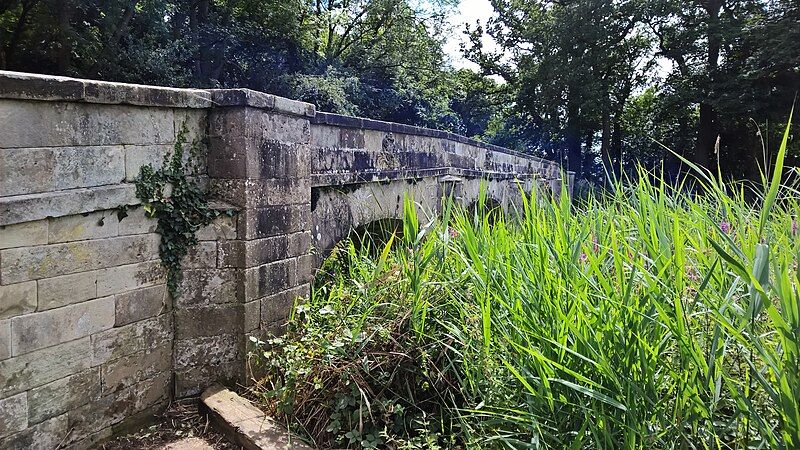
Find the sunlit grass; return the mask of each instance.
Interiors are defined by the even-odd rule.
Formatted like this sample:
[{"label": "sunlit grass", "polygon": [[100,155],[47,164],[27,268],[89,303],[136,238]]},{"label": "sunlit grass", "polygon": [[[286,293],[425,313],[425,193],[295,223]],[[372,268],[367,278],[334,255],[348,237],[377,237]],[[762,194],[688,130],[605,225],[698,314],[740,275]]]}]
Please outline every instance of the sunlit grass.
[{"label": "sunlit grass", "polygon": [[[407,202],[403,230],[378,249],[344,243],[336,251],[316,285],[311,299],[300,306],[286,337],[275,342],[263,361],[269,372],[261,387],[268,404],[319,443],[354,447],[597,448],[796,448],[800,445],[800,311],[798,307],[798,195],[794,187],[781,185],[779,172],[760,186],[724,185],[716,176],[698,170],[693,179],[697,189],[669,185],[648,172],[582,204],[533,196],[507,215],[464,211],[446,200],[443,217],[423,224],[411,200]],[[788,133],[781,149],[777,171],[781,169]]]}]

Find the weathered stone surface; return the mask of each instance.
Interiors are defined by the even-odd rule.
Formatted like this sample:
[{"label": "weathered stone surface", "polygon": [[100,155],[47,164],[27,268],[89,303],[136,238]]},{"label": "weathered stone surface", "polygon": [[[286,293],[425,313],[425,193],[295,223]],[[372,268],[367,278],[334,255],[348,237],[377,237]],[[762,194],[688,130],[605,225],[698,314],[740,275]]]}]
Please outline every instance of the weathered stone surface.
[{"label": "weathered stone surface", "polygon": [[5,285],[0,285],[0,319],[17,316],[35,311],[37,306],[37,292],[36,281]]},{"label": "weathered stone surface", "polygon": [[104,269],[98,271],[97,296],[105,296],[125,292],[131,290],[163,283],[166,281],[166,272],[158,259],[135,264],[121,265]]},{"label": "weathered stone surface", "polygon": [[165,314],[152,319],[145,320],[101,332],[92,336],[90,350],[92,366],[96,366],[141,351],[154,348],[166,342],[170,342],[172,338],[172,325],[170,315]]},{"label": "weathered stone surface", "polygon": [[229,438],[246,449],[278,449],[311,450],[297,438],[293,436],[282,426],[272,420],[262,411],[243,398],[219,385],[214,385],[202,393],[201,400],[209,412],[210,416]]},{"label": "weathered stone surface", "polygon": [[118,222],[115,211],[99,211],[98,212],[82,215],[75,215],[49,219],[49,243],[60,243],[73,241],[117,236],[118,232]]},{"label": "weathered stone surface", "polygon": [[172,347],[171,342],[157,347],[129,355],[103,365],[101,370],[103,395],[115,392],[161,374],[169,373],[172,363]]},{"label": "weathered stone surface", "polygon": [[251,301],[244,304],[244,329],[245,333],[249,333],[259,328],[261,320],[260,312],[261,304],[261,300],[254,300],[256,301]]},{"label": "weathered stone surface", "polygon": [[0,149],[0,196],[25,194],[45,191],[53,188],[54,155],[52,149],[35,148],[31,149]]},{"label": "weathered stone surface", "polygon": [[237,334],[243,333],[243,304],[222,304],[221,305],[201,306],[175,310],[175,338],[179,340],[217,335],[223,330],[228,333]]},{"label": "weathered stone surface", "polygon": [[119,146],[107,147],[103,146],[97,147],[67,147],[54,150],[53,189],[57,190],[97,186],[118,183],[125,179],[125,156],[123,148]]},{"label": "weathered stone surface", "polygon": [[5,397],[39,386],[66,376],[89,368],[91,363],[92,349],[88,337],[5,360],[0,362],[0,397]]},{"label": "weathered stone surface", "polygon": [[67,416],[65,414],[32,426],[21,432],[0,439],[0,448],[11,450],[52,449],[57,449],[69,432],[67,425]]},{"label": "weathered stone surface", "polygon": [[271,109],[275,106],[275,96],[245,88],[240,89],[210,89],[209,91],[212,95],[212,101],[215,106],[222,107],[236,107],[249,106],[254,108]]},{"label": "weathered stone surface", "polygon": [[340,128],[340,145],[345,148],[365,148],[365,136],[363,130],[356,129]]},{"label": "weathered stone surface", "polygon": [[334,126],[318,125],[311,126],[311,136],[310,145],[317,147],[324,147],[333,148],[340,147],[340,129]]},{"label": "weathered stone surface", "polygon": [[0,360],[6,359],[11,356],[11,320],[2,320],[0,323]]},{"label": "weathered stone surface", "polygon": [[[102,397],[97,401],[72,410],[67,413],[69,426],[73,431],[65,442],[68,449],[70,445],[80,442],[79,448],[91,448],[96,440],[84,441],[97,433],[123,421],[126,417],[130,417],[156,404],[165,403],[169,400],[170,374],[160,374],[159,375],[117,392]],[[112,430],[109,429],[105,436],[110,436]]]},{"label": "weathered stone surface", "polygon": [[12,318],[12,355],[17,356],[42,348],[70,341],[108,329],[114,326],[114,297],[106,297],[64,307]]},{"label": "weathered stone surface", "polygon": [[158,106],[184,108],[208,108],[211,104],[211,95],[207,90],[164,87],[89,80],[84,80],[85,90],[83,100],[87,102],[113,104],[124,104],[144,106]]},{"label": "weathered stone surface", "polygon": [[28,427],[27,412],[28,408],[27,397],[27,393],[23,393],[0,400],[0,438],[23,430]]},{"label": "weathered stone surface", "polygon": [[251,300],[267,296],[288,289],[297,285],[297,258],[291,258],[285,260],[273,262],[245,270],[245,299]]},{"label": "weathered stone surface", "polygon": [[41,311],[81,302],[92,299],[97,297],[97,279],[98,271],[88,271],[79,273],[38,280],[38,310]]},{"label": "weathered stone surface", "polygon": [[221,334],[214,336],[198,337],[190,339],[176,341],[175,346],[175,364],[176,370],[181,370],[194,367],[206,365],[220,366],[225,363],[232,363],[240,359],[243,355],[244,336],[237,334]]},{"label": "weathered stone surface", "polygon": [[311,170],[311,166],[310,157],[311,153],[309,145],[297,143],[289,143],[265,138],[257,143],[258,147],[258,171],[257,176],[251,171],[248,175],[263,179],[288,178],[305,178],[310,176]]},{"label": "weathered stone surface", "polygon": [[138,178],[142,166],[150,165],[155,169],[159,169],[163,166],[164,155],[172,149],[172,145],[148,145],[140,146],[125,146],[125,181],[132,182]]},{"label": "weathered stone surface", "polygon": [[116,304],[116,315],[115,326],[118,327],[142,320],[157,316],[166,310],[166,304],[167,294],[166,285],[160,284],[119,294],[115,296]]},{"label": "weathered stone surface", "polygon": [[186,256],[182,262],[182,267],[189,268],[216,268],[217,254],[217,243],[213,241],[202,241],[190,248]]},{"label": "weathered stone surface", "polygon": [[65,412],[76,408],[98,399],[100,395],[100,373],[98,369],[91,369],[52,382],[28,391],[28,419],[30,424],[36,424],[57,416]]},{"label": "weathered stone surface", "polygon": [[119,236],[128,235],[155,233],[158,223],[156,219],[147,217],[147,216],[143,207],[139,206],[139,207],[130,208],[125,211],[125,216],[120,219],[117,215]]},{"label": "weathered stone surface", "polygon": [[244,211],[240,214],[239,223],[240,237],[247,239],[256,239],[309,230],[311,217],[309,209],[306,205],[288,205],[284,206],[273,206]]},{"label": "weathered stone surface", "polygon": [[13,98],[31,100],[79,100],[83,98],[84,92],[83,82],[72,78],[7,71],[3,71],[0,77],[0,98]]},{"label": "weathered stone surface", "polygon": [[12,225],[0,226],[0,249],[37,245],[46,244],[48,241],[48,220],[36,220],[38,221],[26,222]]},{"label": "weathered stone surface", "polygon": [[140,203],[135,194],[135,187],[131,184],[122,184],[87,188],[81,188],[63,191],[5,197],[0,197],[0,226],[43,219],[49,217],[58,217],[89,212],[116,208],[122,205],[136,205]]},{"label": "weathered stone surface", "polygon": [[237,216],[221,215],[212,222],[212,223],[201,229],[195,234],[199,241],[210,241],[234,239],[236,238],[236,230]]},{"label": "weathered stone surface", "polygon": [[286,235],[243,241],[233,241],[219,243],[219,254],[218,267],[230,267],[249,268],[258,266],[266,262],[286,259],[306,254],[311,250],[311,237],[309,232],[304,231]]},{"label": "weathered stone surface", "polygon": [[179,286],[179,296],[175,300],[176,306],[194,306],[238,302],[243,298],[244,292],[242,285],[243,271],[228,269],[185,269],[183,273],[183,277]]},{"label": "weathered stone surface", "polygon": [[300,298],[307,298],[310,292],[310,285],[304,284],[261,299],[261,320],[262,328],[266,328],[278,322],[285,321],[288,317],[294,304]]},{"label": "weathered stone surface", "polygon": [[158,255],[159,236],[153,235],[140,235],[75,242],[32,247],[7,249],[0,251],[1,258],[0,275],[4,283],[12,283],[116,266],[155,259]]},{"label": "weathered stone surface", "polygon": [[211,180],[212,191],[216,193],[217,198],[233,205],[246,208],[256,208],[266,206],[297,204],[309,204],[311,199],[311,181],[307,178],[288,179],[282,178],[276,179],[217,179]]},{"label": "weathered stone surface", "polygon": [[[174,139],[173,113],[171,109],[61,102],[50,102],[44,103],[5,99],[0,99],[0,123],[4,123],[4,131],[0,136],[0,148],[89,146],[102,145],[139,144],[137,145],[168,143]],[[34,134],[31,130],[37,130]]]}]

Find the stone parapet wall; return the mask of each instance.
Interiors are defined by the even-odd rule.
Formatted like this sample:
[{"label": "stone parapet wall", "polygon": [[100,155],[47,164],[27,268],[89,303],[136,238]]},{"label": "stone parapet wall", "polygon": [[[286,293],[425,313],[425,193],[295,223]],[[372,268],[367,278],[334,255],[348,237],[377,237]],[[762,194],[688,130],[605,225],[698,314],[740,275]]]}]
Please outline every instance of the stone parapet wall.
[{"label": "stone parapet wall", "polygon": [[[246,382],[247,336],[279,333],[296,298],[308,294],[314,271],[315,220],[337,222],[336,202],[352,200],[337,194],[339,187],[354,183],[353,193],[394,200],[404,190],[414,191],[432,205],[443,191],[440,177],[456,175],[467,180],[460,191],[474,197],[478,179],[491,179],[497,193],[511,189],[503,180],[523,180],[526,186],[541,182],[560,187],[559,169],[553,163],[438,131],[316,112],[313,105],[244,89],[216,90],[162,88],[0,71],[0,448],[88,448],[115,433],[144,421],[174,398],[195,395],[218,379],[232,384]],[[136,198],[134,181],[143,165],[159,166],[185,125],[189,142],[196,142],[202,163],[195,177],[210,188],[215,204],[238,211],[234,217],[221,217],[198,233],[199,243],[186,259],[178,298],[169,296],[159,258],[160,235]],[[346,211],[355,218],[347,226],[385,216],[365,203],[351,202]],[[371,188],[390,181],[390,189],[378,194]],[[314,213],[314,194],[321,207]]]}]

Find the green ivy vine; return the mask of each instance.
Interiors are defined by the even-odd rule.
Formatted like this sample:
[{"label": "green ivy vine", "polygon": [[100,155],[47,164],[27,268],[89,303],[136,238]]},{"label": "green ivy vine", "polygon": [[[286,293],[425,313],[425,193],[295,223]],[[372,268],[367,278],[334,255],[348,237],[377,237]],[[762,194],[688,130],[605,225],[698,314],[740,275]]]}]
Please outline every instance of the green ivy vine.
[{"label": "green ivy vine", "polygon": [[146,216],[157,220],[157,232],[162,235],[159,249],[161,262],[167,273],[167,286],[171,295],[175,298],[179,295],[178,286],[182,276],[181,268],[182,262],[190,249],[198,243],[196,232],[223,214],[232,215],[234,211],[221,211],[210,207],[208,201],[208,192],[200,183],[198,177],[191,175],[200,173],[199,142],[195,140],[188,148],[188,156],[184,151],[187,141],[187,128],[185,122],[178,133],[172,150],[165,155],[162,167],[156,170],[151,164],[141,167],[136,183],[136,196],[142,202]]}]

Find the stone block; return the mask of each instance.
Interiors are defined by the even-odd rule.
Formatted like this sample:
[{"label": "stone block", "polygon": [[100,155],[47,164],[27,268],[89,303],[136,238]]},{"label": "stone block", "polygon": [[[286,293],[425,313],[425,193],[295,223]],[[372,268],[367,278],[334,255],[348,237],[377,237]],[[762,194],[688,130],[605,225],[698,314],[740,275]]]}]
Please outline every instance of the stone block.
[{"label": "stone block", "polygon": [[160,260],[153,260],[140,263],[117,266],[104,269],[98,271],[97,296],[104,296],[121,293],[135,289],[161,284],[166,281],[166,274],[165,270],[161,264]]},{"label": "stone block", "polygon": [[7,285],[0,285],[0,319],[17,316],[35,311],[37,304],[37,291],[36,282],[24,282],[20,283]]},{"label": "stone block", "polygon": [[100,439],[110,436],[113,431],[110,427],[155,405],[168,402],[170,397],[170,374],[160,374],[155,377],[141,382],[122,390],[102,397],[97,401],[67,412],[69,428],[73,430],[65,441],[66,449],[77,443],[77,448],[95,448],[98,439],[95,434],[101,433]]},{"label": "stone block", "polygon": [[311,250],[311,236],[309,231],[295,233],[245,241],[234,241],[218,243],[218,267],[225,267],[251,268],[267,263],[286,259],[306,254]]},{"label": "stone block", "polygon": [[86,80],[84,98],[86,102],[112,104],[127,104],[141,106],[154,106],[184,108],[207,108],[211,106],[211,95],[207,90],[165,87],[101,81]]},{"label": "stone block", "polygon": [[4,131],[0,137],[0,148],[85,146],[118,145],[122,144],[135,145],[170,143],[174,138],[173,113],[172,109],[60,102],[34,102],[3,99],[0,109],[0,123],[4,123]]},{"label": "stone block", "polygon": [[7,249],[0,252],[1,257],[0,276],[5,284],[57,276],[96,269],[100,269],[156,259],[160,240],[157,235],[137,235],[75,242],[32,247]]},{"label": "stone block", "polygon": [[195,234],[199,241],[212,241],[221,240],[236,239],[236,230],[237,216],[235,215],[231,216],[223,214],[216,218],[212,223],[201,229]]},{"label": "stone block", "polygon": [[48,235],[48,220],[38,220],[35,221],[20,223],[12,225],[0,226],[0,249],[29,246],[41,245],[47,243]]},{"label": "stone block", "polygon": [[54,155],[52,149],[38,148],[24,148],[22,149],[0,149],[0,196],[17,195],[48,191],[53,189]]},{"label": "stone block", "polygon": [[155,317],[166,311],[167,290],[164,284],[144,288],[119,294],[115,296],[116,307],[115,320],[115,326],[118,327],[149,318]]},{"label": "stone block", "polygon": [[24,392],[7,398],[0,399],[0,438],[4,437],[23,430],[28,427],[28,421],[27,412],[28,408],[27,393]]},{"label": "stone block", "polygon": [[233,334],[243,334],[243,304],[222,304],[220,305],[200,306],[175,310],[175,338],[179,340],[201,337],[212,336],[228,333]]},{"label": "stone block", "polygon": [[125,146],[125,181],[132,182],[139,177],[141,167],[151,164],[154,169],[160,169],[163,165],[165,155],[172,150],[173,145],[146,145],[142,146]]},{"label": "stone block", "polygon": [[105,146],[94,146],[92,147],[70,147],[54,149],[53,189],[58,190],[114,184],[125,180],[125,156],[124,149],[120,146],[109,147]]},{"label": "stone block", "polygon": [[260,314],[261,300],[254,300],[256,301],[251,301],[244,304],[244,329],[245,333],[249,333],[253,331],[258,329],[261,321]]},{"label": "stone block", "polygon": [[17,356],[47,347],[81,338],[114,327],[114,297],[106,297],[64,307],[12,318],[12,355]]},{"label": "stone block", "polygon": [[105,395],[130,387],[138,383],[161,374],[169,373],[172,365],[172,347],[171,342],[154,348],[126,356],[101,366],[102,392]]},{"label": "stone block", "polygon": [[283,97],[275,96],[273,108],[275,112],[308,117],[314,117],[316,110],[315,105],[308,103],[290,99]]},{"label": "stone block", "polygon": [[267,328],[278,322],[285,322],[288,318],[295,303],[302,298],[307,298],[310,292],[310,285],[304,284],[261,299],[261,320],[262,328]]},{"label": "stone block", "polygon": [[119,235],[121,236],[128,235],[155,233],[158,223],[156,219],[148,217],[143,207],[138,206],[128,209],[125,213],[127,214],[120,219],[117,215]]},{"label": "stone block", "polygon": [[[276,97],[274,95],[248,89],[244,88],[236,89],[210,89],[209,91],[212,95],[212,101],[215,106],[220,107],[238,107],[249,106],[254,108],[271,109],[275,106],[275,101]],[[232,109],[230,108],[217,108],[217,110],[222,109]]]},{"label": "stone block", "polygon": [[321,125],[311,125],[311,136],[310,145],[317,147],[335,148],[340,147],[340,129],[336,127]]},{"label": "stone block", "polygon": [[298,204],[308,204],[311,200],[311,180],[307,178],[287,179],[211,179],[211,189],[217,199],[241,208],[255,208],[267,206]]},{"label": "stone block", "polygon": [[0,197],[0,226],[43,219],[49,217],[57,217],[116,208],[122,205],[135,205],[140,203],[135,194],[135,186],[130,184],[115,185],[76,189],[54,192],[6,197]]},{"label": "stone block", "polygon": [[97,297],[97,277],[98,271],[88,271],[79,273],[50,278],[41,279],[37,281],[38,289],[38,310],[43,311],[89,300]]},{"label": "stone block", "polygon": [[240,270],[228,269],[184,269],[182,279],[179,285],[179,295],[174,301],[177,306],[192,306],[231,303],[239,302],[243,298],[242,279],[243,274]]},{"label": "stone block", "polygon": [[179,398],[194,396],[198,395],[207,387],[211,384],[218,382],[233,385],[238,385],[244,383],[244,361],[239,364],[226,363],[219,366],[211,366],[209,365],[189,368],[175,372],[175,396]]},{"label": "stone block", "polygon": [[182,268],[216,268],[217,252],[217,243],[213,241],[201,241],[191,248],[189,250],[182,262]]},{"label": "stone block", "polygon": [[92,401],[96,401],[100,396],[100,371],[95,368],[78,373],[52,382],[28,391],[28,419],[30,424],[37,424],[71,410],[87,404]]},{"label": "stone block", "polygon": [[0,360],[8,359],[11,355],[11,320],[4,320],[0,322]]},{"label": "stone block", "polygon": [[240,215],[239,230],[240,238],[247,239],[256,239],[310,230],[311,214],[309,205],[298,205],[273,206],[243,211]]},{"label": "stone block", "polygon": [[289,144],[297,143],[302,144],[306,144],[310,143],[311,133],[309,120],[304,117],[300,117],[251,109],[248,109],[245,114],[246,128],[246,135],[252,138],[256,138],[262,141],[278,141]]},{"label": "stone block", "polygon": [[175,369],[179,371],[194,367],[209,366],[219,367],[224,364],[241,361],[244,356],[244,336],[240,334],[218,334],[220,335],[209,336],[175,341]]},{"label": "stone block", "polygon": [[82,81],[72,78],[4,71],[0,77],[0,97],[30,100],[81,100],[84,93],[84,86]]},{"label": "stone block", "polygon": [[118,220],[114,211],[100,211],[92,213],[79,215],[75,215],[49,219],[49,224],[48,243],[59,243],[90,239],[94,239],[117,236],[118,232]]},{"label": "stone block", "polygon": [[92,349],[89,337],[36,351],[20,356],[0,361],[0,397],[4,397],[34,388],[75,373],[88,369],[92,361]]},{"label": "stone block", "polygon": [[165,342],[171,342],[172,332],[171,315],[164,314],[155,318],[139,321],[125,326],[113,328],[91,336],[91,360],[93,367],[137,352],[155,348]]},{"label": "stone block", "polygon": [[0,448],[10,450],[57,449],[65,437],[70,433],[67,427],[67,416],[65,414],[32,426],[18,433],[9,436],[5,438],[0,438]]},{"label": "stone block", "polygon": [[280,261],[273,262],[245,270],[245,300],[251,300],[271,295],[290,288],[296,286],[296,280],[297,258],[292,258]]},{"label": "stone block", "polygon": [[357,149],[361,149],[365,148],[365,134],[364,130],[358,129],[344,128],[340,128],[340,145],[345,148]]},{"label": "stone block", "polygon": [[306,178],[310,176],[311,170],[311,155],[310,146],[305,144],[289,143],[265,138],[257,143],[258,147],[258,172],[248,171],[248,177],[253,178],[269,179],[272,178]]}]

